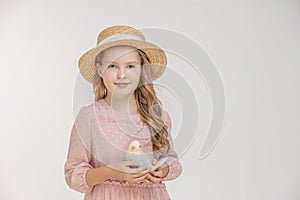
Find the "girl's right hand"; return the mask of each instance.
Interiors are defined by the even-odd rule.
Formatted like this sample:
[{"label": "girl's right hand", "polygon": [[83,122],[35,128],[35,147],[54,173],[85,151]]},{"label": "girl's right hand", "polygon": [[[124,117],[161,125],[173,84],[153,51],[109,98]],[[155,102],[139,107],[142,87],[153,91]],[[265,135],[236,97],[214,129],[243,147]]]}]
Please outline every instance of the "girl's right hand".
[{"label": "girl's right hand", "polygon": [[137,182],[144,182],[145,180],[148,176],[151,170],[151,169],[148,168],[144,166],[139,168],[139,163],[135,161],[122,161],[108,166],[113,169],[113,177],[114,177],[120,180],[124,180],[132,183]]}]

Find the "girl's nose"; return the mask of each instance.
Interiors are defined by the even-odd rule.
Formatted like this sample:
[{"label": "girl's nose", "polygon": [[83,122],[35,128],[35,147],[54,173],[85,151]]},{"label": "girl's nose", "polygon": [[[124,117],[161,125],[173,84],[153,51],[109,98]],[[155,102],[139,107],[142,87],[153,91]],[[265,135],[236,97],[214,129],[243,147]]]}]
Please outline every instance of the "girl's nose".
[{"label": "girl's nose", "polygon": [[125,69],[121,67],[118,71],[118,79],[122,79],[125,78],[126,74],[126,73]]}]

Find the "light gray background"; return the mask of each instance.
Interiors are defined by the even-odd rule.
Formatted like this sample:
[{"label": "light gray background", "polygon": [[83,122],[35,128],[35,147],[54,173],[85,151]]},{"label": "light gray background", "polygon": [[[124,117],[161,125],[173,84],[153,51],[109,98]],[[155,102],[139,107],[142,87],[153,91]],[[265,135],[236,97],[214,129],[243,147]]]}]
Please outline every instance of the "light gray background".
[{"label": "light gray background", "polygon": [[[300,82],[298,78],[300,71],[300,5],[299,1],[284,0],[278,1],[184,1],[98,1],[18,1],[0,1],[0,8],[1,94],[1,128],[0,153],[1,157],[0,174],[0,199],[6,200],[67,199],[83,199],[82,195],[69,189],[64,182],[63,165],[66,158],[70,131],[73,120],[73,95],[75,83],[78,74],[77,61],[80,55],[94,45],[99,31],[105,27],[118,24],[126,24],[136,27],[158,27],[172,29],[192,38],[204,47],[215,64],[223,79],[226,92],[226,120],[221,138],[212,153],[205,160],[198,160],[200,143],[203,137],[201,133],[188,151],[181,159],[184,169],[182,176],[174,181],[166,183],[172,199],[183,199],[189,196],[195,199],[216,200],[257,200],[300,200],[300,138],[299,131],[300,109],[299,100]],[[209,99],[202,82],[203,99],[201,103],[203,122],[201,129],[207,129],[211,112]]]}]

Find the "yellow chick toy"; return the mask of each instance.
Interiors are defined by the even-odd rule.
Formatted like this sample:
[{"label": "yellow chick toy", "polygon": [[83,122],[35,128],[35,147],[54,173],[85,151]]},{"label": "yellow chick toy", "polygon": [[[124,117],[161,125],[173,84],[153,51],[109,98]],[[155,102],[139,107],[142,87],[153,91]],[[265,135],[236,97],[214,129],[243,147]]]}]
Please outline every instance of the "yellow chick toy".
[{"label": "yellow chick toy", "polygon": [[126,153],[124,160],[129,161],[135,161],[139,162],[139,167],[145,166],[149,168],[152,168],[152,160],[147,154],[143,153],[140,142],[137,140],[135,140],[131,142]]}]

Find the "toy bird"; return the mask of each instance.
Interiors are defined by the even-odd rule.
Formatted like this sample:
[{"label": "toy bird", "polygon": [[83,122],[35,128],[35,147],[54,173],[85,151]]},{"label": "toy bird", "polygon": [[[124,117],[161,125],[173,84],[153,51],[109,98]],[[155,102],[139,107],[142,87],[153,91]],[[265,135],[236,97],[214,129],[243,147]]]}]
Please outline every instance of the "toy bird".
[{"label": "toy bird", "polygon": [[145,166],[149,168],[152,168],[152,159],[145,153],[143,153],[140,142],[137,140],[135,140],[131,142],[126,153],[124,160],[131,161],[135,161],[139,162],[139,167],[141,167]]}]

